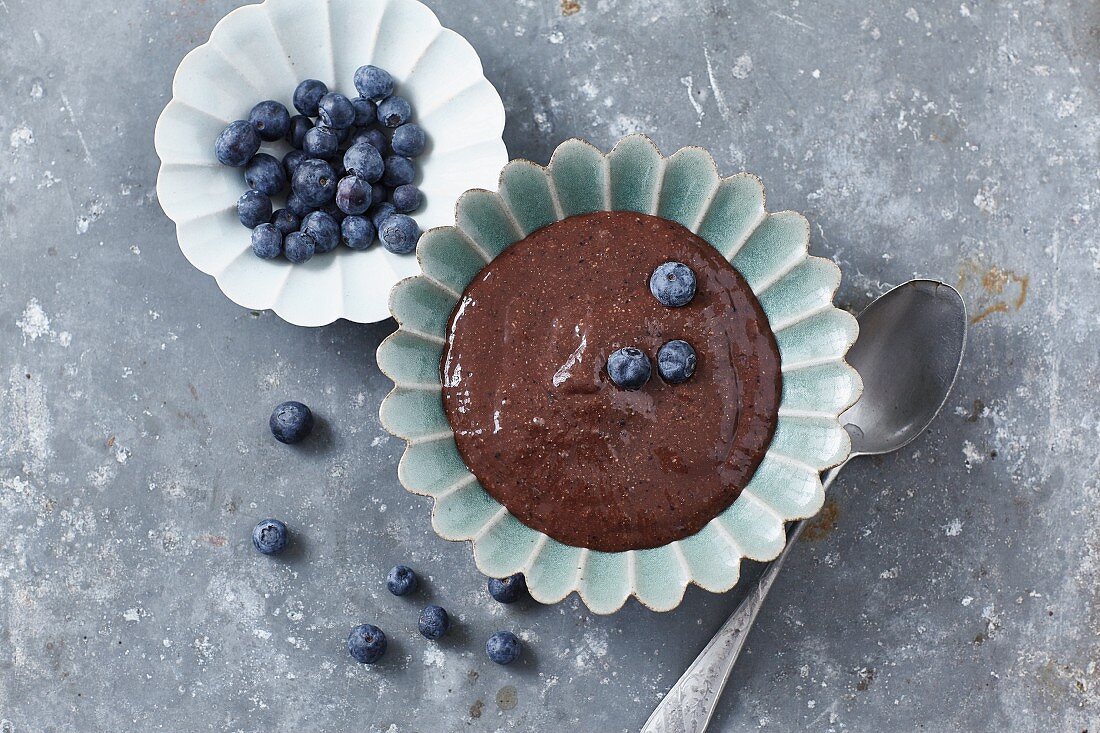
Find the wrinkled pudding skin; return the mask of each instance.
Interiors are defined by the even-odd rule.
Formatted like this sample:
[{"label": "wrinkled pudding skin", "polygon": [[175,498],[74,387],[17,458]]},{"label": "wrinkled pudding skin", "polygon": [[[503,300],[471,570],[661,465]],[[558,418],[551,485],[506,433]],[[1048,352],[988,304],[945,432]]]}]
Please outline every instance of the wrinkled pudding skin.
[{"label": "wrinkled pudding skin", "polygon": [[[677,223],[633,212],[601,212],[568,218],[539,230],[504,251],[471,282],[452,315],[441,365],[444,406],[461,455],[482,486],[522,522],[565,544],[605,551],[652,548],[692,535],[733,502],[754,473],[774,433],[781,388],[780,357],[765,315],[746,282],[713,247]],[[638,346],[656,363],[657,349],[670,339],[685,339],[698,351],[695,376],[680,385],[665,384],[657,374],[639,391],[624,391],[611,383],[604,368],[608,354],[621,347]],[[680,308],[663,307],[648,291],[648,278],[656,266],[671,259],[687,264],[697,275],[699,290],[690,304]]]}]

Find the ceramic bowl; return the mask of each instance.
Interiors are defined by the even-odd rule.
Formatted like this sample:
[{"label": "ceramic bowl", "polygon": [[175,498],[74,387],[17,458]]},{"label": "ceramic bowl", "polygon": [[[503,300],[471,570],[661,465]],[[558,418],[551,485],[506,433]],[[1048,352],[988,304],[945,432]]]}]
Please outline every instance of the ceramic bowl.
[{"label": "ceramic bowl", "polygon": [[[784,522],[814,515],[824,503],[820,472],[845,460],[851,444],[837,417],[857,399],[862,387],[858,374],[843,359],[857,335],[856,320],[831,302],[841,276],[833,261],[808,255],[809,225],[804,217],[794,212],[766,213],[762,182],[747,173],[721,179],[711,155],[701,148],[684,148],[666,159],[646,136],[626,136],[606,155],[581,139],[562,142],[546,168],[521,159],[507,164],[499,178],[499,193],[473,189],[459,197],[455,224],[426,232],[416,252],[424,274],[398,283],[391,294],[390,308],[401,327],[378,348],[377,364],[396,384],[379,409],[384,427],[408,442],[398,469],[400,480],[409,491],[433,497],[432,525],[447,540],[470,540],[476,565],[486,575],[500,577],[523,571],[533,598],[545,603],[557,602],[575,591],[595,613],[613,613],[632,595],[649,608],[665,611],[677,607],[689,582],[718,593],[736,585],[742,558],[764,561],[777,557],[785,542]],[[459,455],[442,404],[439,366],[449,316],[468,283],[489,261],[530,232],[568,216],[599,210],[635,210],[679,222],[718,249],[746,279],[764,308],[781,353],[783,385],[776,432],[765,457],[739,498],[695,535],[658,548],[610,553],[568,546],[522,524],[480,486]]]},{"label": "ceramic bowl", "polygon": [[[342,317],[359,323],[388,319],[387,297],[392,284],[419,271],[414,257],[390,254],[377,245],[362,253],[342,247],[297,266],[283,260],[265,261],[251,255],[250,232],[237,221],[234,203],[246,189],[241,170],[220,166],[212,153],[215,138],[230,120],[246,118],[254,103],[272,98],[292,109],[291,98],[296,85],[305,78],[318,78],[335,90],[354,93],[352,74],[361,64],[374,64],[389,70],[398,81],[398,93],[409,100],[430,141],[426,153],[417,159],[418,177],[426,202],[414,215],[423,230],[453,221],[454,202],[470,186],[491,186],[508,156],[502,137],[505,115],[500,95],[484,76],[479,56],[464,38],[443,27],[427,7],[414,0],[270,0],[231,11],[215,27],[208,42],[188,53],[173,78],[173,96],[158,120],[154,141],[161,163],[156,190],[164,211],[176,223],[178,243],[187,259],[202,272],[212,275],[228,298],[249,309],[272,309],[286,321],[303,326],[324,325]],[[281,156],[289,146],[264,144]]]}]

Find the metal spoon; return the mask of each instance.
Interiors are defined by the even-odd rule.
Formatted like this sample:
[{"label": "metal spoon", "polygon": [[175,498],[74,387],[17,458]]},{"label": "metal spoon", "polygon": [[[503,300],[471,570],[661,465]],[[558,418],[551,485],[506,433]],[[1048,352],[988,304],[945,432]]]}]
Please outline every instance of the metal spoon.
[{"label": "metal spoon", "polygon": [[[847,360],[861,375],[865,390],[857,403],[840,416],[853,441],[849,459],[862,455],[878,455],[898,450],[921,434],[940,411],[952,387],[962,359],[966,333],[966,309],[958,292],[947,284],[931,280],[911,280],[891,290],[872,302],[859,316],[860,335],[848,353]],[[647,720],[640,733],[701,733],[706,729],[754,621],[785,560],[806,525],[806,519],[791,525],[785,548]],[[847,461],[825,473],[823,484],[827,489]]]}]

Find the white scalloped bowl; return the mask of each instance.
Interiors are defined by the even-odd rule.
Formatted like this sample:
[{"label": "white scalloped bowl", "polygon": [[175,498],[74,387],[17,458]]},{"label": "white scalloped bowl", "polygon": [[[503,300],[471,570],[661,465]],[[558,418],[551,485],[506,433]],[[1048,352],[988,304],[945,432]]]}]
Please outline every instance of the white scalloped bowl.
[{"label": "white scalloped bowl", "polygon": [[[250,233],[236,218],[235,203],[246,188],[241,170],[219,165],[212,151],[217,134],[232,120],[246,118],[253,104],[266,99],[281,100],[290,110],[293,90],[303,78],[318,78],[335,90],[354,91],[352,76],[358,66],[369,63],[388,69],[398,81],[398,92],[413,104],[415,118],[428,134],[429,148],[417,161],[418,177],[426,202],[413,216],[424,230],[451,222],[458,195],[471,187],[493,185],[508,156],[502,137],[505,115],[500,95],[485,77],[477,51],[456,32],[443,28],[432,11],[415,0],[268,0],[232,11],[215,26],[208,42],[191,51],[181,62],[173,81],[173,96],[156,123],[155,146],[161,161],[156,190],[164,212],[176,223],[179,244],[188,261],[214,278],[227,297],[248,309],[272,309],[287,322],[303,326],[320,326],[341,318],[366,323],[388,319],[388,293],[394,283],[419,271],[415,257],[390,254],[377,245],[362,253],[341,247],[301,265],[257,259],[250,251]],[[290,148],[281,143],[264,145],[281,153]]]},{"label": "white scalloped bowl", "polygon": [[[784,522],[816,515],[825,499],[819,473],[845,460],[851,443],[838,418],[862,392],[860,377],[844,360],[859,331],[855,318],[832,304],[841,273],[832,261],[808,255],[809,223],[796,212],[767,213],[761,180],[745,173],[722,179],[710,154],[699,147],[685,148],[666,158],[645,135],[630,135],[606,154],[577,138],[559,144],[547,168],[521,159],[509,163],[500,174],[499,191],[470,190],[458,200],[455,225],[435,229],[424,234],[416,250],[424,273],[395,285],[390,306],[400,328],[379,346],[376,363],[396,384],[379,409],[383,426],[408,443],[397,473],[407,490],[433,498],[432,526],[443,539],[470,542],[477,568],[495,578],[523,571],[533,598],[545,603],[558,602],[575,591],[594,613],[614,613],[631,595],[653,610],[667,611],[678,606],[689,583],[720,593],[736,585],[742,558],[764,561],[777,557],[785,542]],[[777,427],[764,458],[738,498],[694,535],[654,548],[611,553],[567,545],[520,522],[482,487],[463,462],[443,408],[440,366],[450,317],[468,284],[501,252],[533,231],[569,216],[603,210],[638,211],[678,222],[711,244],[742,274],[762,306],[779,348],[783,380]]]}]

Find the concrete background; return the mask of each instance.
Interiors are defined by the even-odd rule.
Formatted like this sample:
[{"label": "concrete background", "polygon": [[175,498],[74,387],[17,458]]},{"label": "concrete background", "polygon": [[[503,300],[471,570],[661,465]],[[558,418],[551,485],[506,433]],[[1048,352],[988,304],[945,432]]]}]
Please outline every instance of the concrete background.
[{"label": "concrete background", "polygon": [[[634,731],[740,597],[691,590],[678,611],[658,616],[633,603],[614,617],[593,617],[574,598],[554,607],[501,608],[487,598],[467,549],[431,534],[426,501],[403,493],[394,474],[401,446],[382,432],[375,411],[389,383],[375,368],[373,351],[393,323],[302,329],[235,306],[184,260],[156,200],[153,127],[178,62],[235,3],[222,0],[94,3],[0,0],[0,641],[0,732],[45,731]],[[877,293],[914,275],[938,276],[960,286],[975,320],[958,388],[930,433],[899,455],[853,463],[835,487],[822,520],[794,555],[751,640],[714,725],[720,731],[1095,731],[1100,728],[1100,538],[1097,371],[1100,288],[1098,84],[1100,5],[1079,1],[800,2],[796,0],[483,0],[477,4],[428,0],[444,22],[471,39],[507,106],[510,154],[544,161],[558,141],[580,134],[605,149],[624,133],[646,130],[667,152],[687,143],[710,147],[724,173],[747,169],[763,176],[772,210],[799,209],[813,222],[813,249],[845,268],[840,301],[857,311]],[[271,406],[287,397],[306,401],[325,421],[319,438],[294,451],[273,443],[265,428]],[[349,627],[370,619],[390,633],[387,662],[370,669],[351,663],[342,646]],[[250,550],[248,529],[268,514],[288,520],[298,541],[290,557],[273,561]],[[460,616],[459,632],[436,647],[415,635],[417,606],[430,597]],[[480,649],[496,628],[511,628],[526,638],[529,655],[518,668],[496,668]],[[381,577],[397,561],[407,561],[427,577],[430,592],[412,601],[386,595]]]}]

